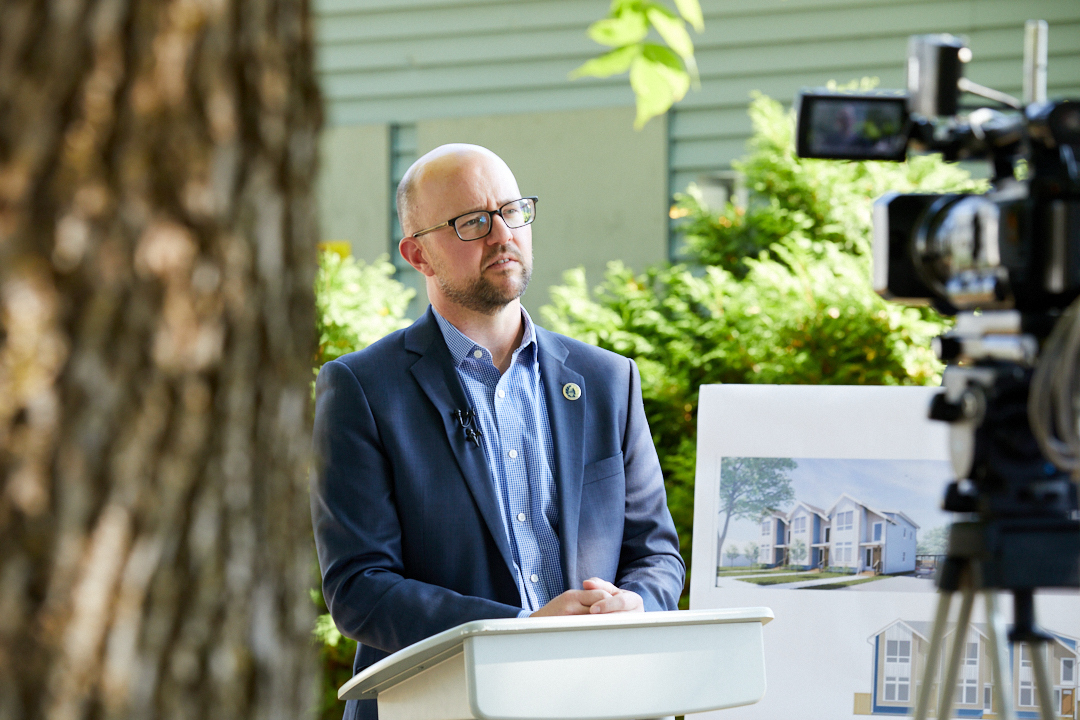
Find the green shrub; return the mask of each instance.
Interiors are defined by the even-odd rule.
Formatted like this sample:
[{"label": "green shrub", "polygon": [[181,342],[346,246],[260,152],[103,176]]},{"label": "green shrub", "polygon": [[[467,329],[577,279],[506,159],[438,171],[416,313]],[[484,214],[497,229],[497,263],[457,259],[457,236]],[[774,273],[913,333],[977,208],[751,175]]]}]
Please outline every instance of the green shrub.
[{"label": "green shrub", "polygon": [[385,256],[370,264],[331,251],[321,252],[315,286],[319,346],[316,367],[347,353],[363,348],[390,333],[407,326],[412,322],[405,317],[408,305],[415,293],[393,278],[394,268]]},{"label": "green shrub", "polygon": [[603,283],[590,292],[582,269],[567,272],[562,286],[551,289],[552,303],[540,311],[549,328],[634,358],[640,366],[645,407],[665,477],[669,503],[687,563],[691,555],[698,388],[709,383],[845,384],[938,384],[942,367],[930,351],[930,339],[944,330],[947,322],[931,310],[906,308],[884,302],[871,288],[869,257],[871,199],[887,190],[972,190],[981,187],[964,171],[932,157],[914,158],[905,164],[829,162],[797,159],[793,146],[793,116],[774,101],[759,95],[750,106],[754,130],[748,157],[737,164],[754,194],[749,208],[708,209],[694,187],[679,197],[671,215],[682,219],[690,265],[658,265],[637,275],[619,263],[610,263]]}]

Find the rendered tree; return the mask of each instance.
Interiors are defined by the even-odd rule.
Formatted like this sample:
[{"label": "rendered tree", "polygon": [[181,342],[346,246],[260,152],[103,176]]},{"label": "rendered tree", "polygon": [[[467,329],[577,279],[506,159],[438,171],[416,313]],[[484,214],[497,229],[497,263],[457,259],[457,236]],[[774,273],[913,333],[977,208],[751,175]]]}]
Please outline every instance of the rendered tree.
[{"label": "rendered tree", "polygon": [[742,553],[735,545],[729,545],[724,554],[728,561],[728,566],[733,566]]},{"label": "rendered tree", "polygon": [[918,540],[917,545],[917,554],[924,555],[942,555],[946,554],[948,539],[949,526],[943,525],[931,529],[925,532],[923,537]]},{"label": "rendered tree", "polygon": [[310,713],[318,679],[310,641],[312,556],[307,490],[311,364],[315,348],[313,299],[316,229],[312,188],[320,114],[307,3],[269,0],[73,0],[66,2],[11,0],[0,5],[0,483],[0,718],[301,718]]},{"label": "rendered tree", "polygon": [[790,559],[792,564],[797,565],[802,565],[808,554],[808,550],[805,542],[800,539],[796,539],[792,544],[790,551]]},{"label": "rendered tree", "polygon": [[759,556],[760,552],[760,546],[756,543],[751,541],[745,544],[743,551],[743,553],[750,561],[752,565],[760,564],[760,560]]},{"label": "rendered tree", "polygon": [[794,460],[786,458],[760,458],[726,457],[721,460],[720,495],[720,513],[724,518],[717,545],[722,548],[732,519],[759,519],[765,512],[791,503],[794,499],[789,472],[798,466]]}]

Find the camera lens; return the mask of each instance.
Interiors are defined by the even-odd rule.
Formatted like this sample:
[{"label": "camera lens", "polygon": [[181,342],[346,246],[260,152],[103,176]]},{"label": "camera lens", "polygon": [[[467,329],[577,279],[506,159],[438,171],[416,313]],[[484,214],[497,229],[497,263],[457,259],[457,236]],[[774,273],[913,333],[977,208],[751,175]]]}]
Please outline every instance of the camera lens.
[{"label": "camera lens", "polygon": [[1000,302],[1007,274],[1001,263],[999,244],[1000,210],[997,204],[981,195],[943,195],[928,207],[919,224],[913,249],[915,264],[928,285],[961,309],[993,306]]}]

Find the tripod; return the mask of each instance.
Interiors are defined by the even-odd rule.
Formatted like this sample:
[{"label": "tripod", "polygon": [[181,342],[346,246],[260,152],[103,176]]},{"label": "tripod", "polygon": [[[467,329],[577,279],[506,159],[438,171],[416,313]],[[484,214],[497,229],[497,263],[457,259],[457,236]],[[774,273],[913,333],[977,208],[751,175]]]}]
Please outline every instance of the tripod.
[{"label": "tripod", "polygon": [[917,694],[915,720],[927,720],[935,677],[949,628],[948,620],[955,593],[961,593],[959,613],[938,700],[937,718],[949,718],[954,706],[954,696],[965,655],[971,616],[977,594],[982,594],[985,602],[987,619],[987,635],[993,684],[993,705],[1000,720],[1016,720],[1012,687],[1012,668],[1006,653],[1007,642],[1028,642],[1042,720],[1055,720],[1049,671],[1043,651],[1043,644],[1052,639],[1034,626],[1034,598],[1031,590],[1014,591],[1014,613],[1018,621],[1007,637],[1004,618],[998,605],[997,589],[986,587],[983,581],[983,567],[978,544],[972,542],[973,538],[982,536],[987,528],[980,523],[960,523],[950,529],[950,553],[941,569],[938,582],[940,595],[929,646],[921,687]]},{"label": "tripod", "polygon": [[[934,399],[930,418],[952,422],[951,443],[955,470],[967,479],[949,484],[943,508],[967,514],[971,519],[950,526],[947,556],[936,578],[940,595],[921,684],[916,694],[916,720],[927,720],[949,626],[948,621],[955,594],[961,594],[959,612],[938,696],[937,719],[944,720],[953,712],[955,693],[968,648],[967,637],[976,596],[982,593],[986,607],[990,663],[993,676],[993,706],[1002,720],[1016,720],[1012,686],[1013,669],[1006,652],[1007,643],[1027,643],[1042,720],[1055,719],[1049,668],[1043,651],[1053,638],[1035,624],[1034,589],[1041,587],[1079,587],[1080,521],[1076,521],[1077,495],[1072,481],[1043,458],[1027,420],[1027,397],[1031,376],[1030,370],[1017,362],[983,359],[968,367],[951,366],[946,370],[945,391]],[[1002,589],[1014,593],[1014,626],[1008,637],[997,597]]]}]

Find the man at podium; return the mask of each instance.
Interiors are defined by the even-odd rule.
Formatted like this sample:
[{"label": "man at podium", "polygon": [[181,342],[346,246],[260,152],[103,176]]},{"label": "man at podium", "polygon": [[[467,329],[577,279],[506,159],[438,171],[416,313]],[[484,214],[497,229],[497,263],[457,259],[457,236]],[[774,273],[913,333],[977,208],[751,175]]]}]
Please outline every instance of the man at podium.
[{"label": "man at podium", "polygon": [[[477,619],[676,609],[685,572],[642,402],[638,370],[631,360],[537,327],[519,301],[532,273],[531,224],[536,217],[537,197],[523,197],[509,167],[491,151],[472,145],[445,145],[425,155],[408,170],[398,190],[402,256],[425,276],[430,308],[411,327],[324,366],[317,381],[312,511],[326,602],[340,632],[359,641],[354,673],[404,647],[459,624]],[[349,701],[345,718],[377,718],[376,701]]]}]

